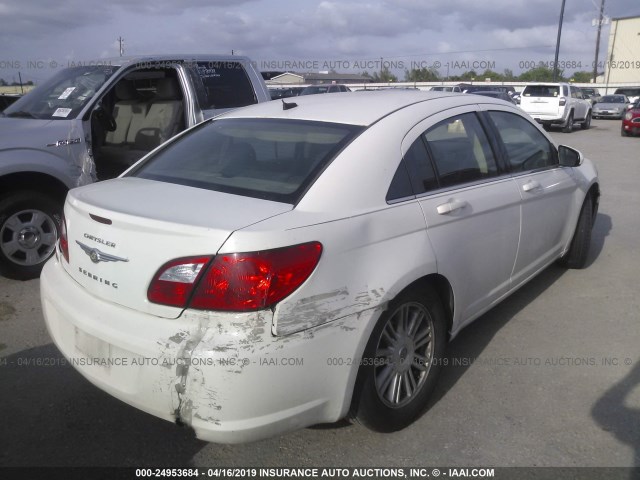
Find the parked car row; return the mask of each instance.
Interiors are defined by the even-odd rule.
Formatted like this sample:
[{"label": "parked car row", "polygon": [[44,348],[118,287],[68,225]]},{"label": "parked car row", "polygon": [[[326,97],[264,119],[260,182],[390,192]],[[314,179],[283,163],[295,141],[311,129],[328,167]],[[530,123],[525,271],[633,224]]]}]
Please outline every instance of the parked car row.
[{"label": "parked car row", "polygon": [[[432,91],[445,91],[452,92],[459,91],[463,93],[481,95],[499,99],[519,105],[521,109],[528,113],[546,129],[556,126],[561,127],[564,132],[568,133],[572,131],[577,122],[583,130],[590,127],[592,118],[604,118],[625,119],[622,128],[622,135],[633,134],[638,130],[635,124],[635,111],[627,116],[633,105],[633,99],[622,93],[600,96],[598,90],[591,88],[583,88],[567,83],[534,83],[525,86],[520,94],[515,93],[514,87],[476,84],[477,85],[461,85],[453,87],[449,86],[441,86],[431,87]],[[624,91],[631,94],[640,94],[635,88],[617,89],[616,93]]]}]

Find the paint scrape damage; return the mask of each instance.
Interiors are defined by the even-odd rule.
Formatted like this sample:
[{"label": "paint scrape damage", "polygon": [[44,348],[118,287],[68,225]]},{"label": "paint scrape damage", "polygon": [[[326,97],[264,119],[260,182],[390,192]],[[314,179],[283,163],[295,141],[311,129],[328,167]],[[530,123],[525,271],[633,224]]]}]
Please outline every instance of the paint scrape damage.
[{"label": "paint scrape damage", "polygon": [[[201,328],[187,336],[180,333],[170,339],[174,342],[184,344],[178,355],[175,382],[176,402],[175,415],[177,423],[192,425],[194,420],[221,425],[220,413],[223,409],[223,399],[219,391],[219,386],[224,385],[235,376],[242,373],[249,364],[248,356],[254,353],[265,340],[265,335],[271,336],[269,328],[272,322],[272,313],[267,311],[240,313],[231,318],[226,314],[217,314],[213,312],[203,312],[187,311],[184,315],[186,319],[196,321]],[[211,381],[213,371],[216,382]]]},{"label": "paint scrape damage", "polygon": [[372,289],[365,286],[361,291],[349,292],[346,286],[332,291],[303,298],[297,301],[276,308],[273,330],[274,335],[286,335],[307,330],[313,327],[327,323],[376,307],[384,301],[385,289],[381,287]]}]

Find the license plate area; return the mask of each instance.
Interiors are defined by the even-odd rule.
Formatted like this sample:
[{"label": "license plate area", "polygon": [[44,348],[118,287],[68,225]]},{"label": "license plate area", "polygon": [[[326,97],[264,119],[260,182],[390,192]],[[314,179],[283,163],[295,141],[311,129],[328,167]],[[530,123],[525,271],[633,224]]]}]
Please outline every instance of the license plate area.
[{"label": "license plate area", "polygon": [[99,366],[109,371],[111,348],[110,344],[83,331],[76,327],[75,330],[75,346],[77,351],[84,356],[91,360],[93,365]]}]

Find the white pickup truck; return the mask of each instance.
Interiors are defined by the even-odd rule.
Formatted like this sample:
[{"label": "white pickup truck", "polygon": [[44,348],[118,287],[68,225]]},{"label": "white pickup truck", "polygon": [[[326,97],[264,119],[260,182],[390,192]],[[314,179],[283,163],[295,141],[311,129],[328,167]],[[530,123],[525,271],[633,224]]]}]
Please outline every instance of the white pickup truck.
[{"label": "white pickup truck", "polygon": [[520,107],[538,122],[547,129],[553,125],[560,125],[565,133],[571,133],[575,122],[580,122],[581,129],[589,129],[592,116],[592,105],[589,99],[585,98],[580,88],[567,83],[537,83],[527,85],[523,90],[520,100]]},{"label": "white pickup truck", "polygon": [[171,55],[130,58],[124,57],[65,68],[0,113],[0,273],[12,278],[25,279],[37,277],[44,263],[53,253],[58,236],[62,206],[67,189],[118,176],[146,154],[173,136],[206,119],[231,109],[270,100],[267,88],[260,74],[246,57],[223,55]]}]

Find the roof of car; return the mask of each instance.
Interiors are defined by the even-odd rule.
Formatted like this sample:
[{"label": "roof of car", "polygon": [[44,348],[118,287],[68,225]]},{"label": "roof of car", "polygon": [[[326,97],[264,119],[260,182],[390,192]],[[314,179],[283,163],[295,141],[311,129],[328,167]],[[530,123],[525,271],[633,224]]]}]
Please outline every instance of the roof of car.
[{"label": "roof of car", "polygon": [[456,93],[409,90],[385,90],[369,92],[366,96],[359,92],[339,93],[328,95],[311,95],[284,99],[284,103],[297,106],[284,109],[283,100],[276,100],[238,109],[223,115],[226,118],[274,118],[308,120],[368,126],[393,112],[420,102],[433,102],[434,112],[458,106],[481,103],[493,103],[504,106],[504,102],[488,97],[474,96]]}]

